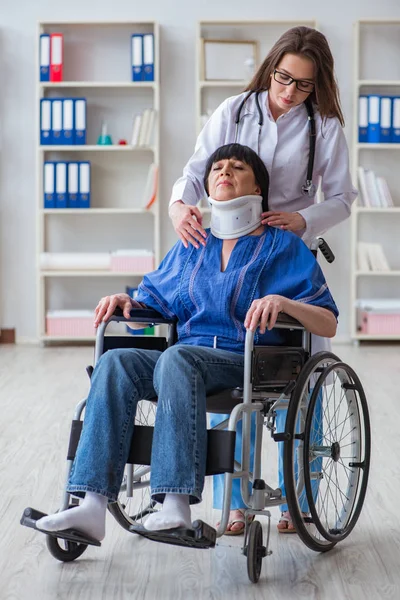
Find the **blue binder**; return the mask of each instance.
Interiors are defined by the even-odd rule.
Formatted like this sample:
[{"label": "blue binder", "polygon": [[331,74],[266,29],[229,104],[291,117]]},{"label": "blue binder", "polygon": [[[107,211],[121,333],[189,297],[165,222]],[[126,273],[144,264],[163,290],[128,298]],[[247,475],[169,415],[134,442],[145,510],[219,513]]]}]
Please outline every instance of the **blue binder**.
[{"label": "blue binder", "polygon": [[368,143],[379,143],[380,139],[380,96],[376,95],[368,95]]},{"label": "blue binder", "polygon": [[86,144],[86,98],[75,98],[74,101],[74,115],[75,137],[75,144],[82,145]]},{"label": "blue binder", "polygon": [[61,140],[61,144],[66,145],[72,145],[75,143],[74,120],[74,98],[64,98],[62,102],[63,102],[62,115],[62,125]]},{"label": "blue binder", "polygon": [[68,192],[67,203],[68,208],[78,208],[79,206],[78,196],[79,192],[79,162],[68,162],[67,169],[67,188]]},{"label": "blue binder", "polygon": [[51,102],[52,111],[51,109],[52,119],[51,123],[52,125],[52,129],[51,136],[52,144],[57,145],[62,144],[62,138],[63,116],[63,99],[52,99]]},{"label": "blue binder", "polygon": [[358,139],[359,143],[366,143],[368,140],[368,96],[359,96],[359,123],[358,132],[359,132]]},{"label": "blue binder", "polygon": [[131,39],[131,53],[132,75],[132,81],[143,81],[143,34],[132,34]]},{"label": "blue binder", "polygon": [[90,208],[90,193],[91,189],[90,180],[90,176],[91,166],[89,161],[80,161],[79,164],[79,181],[78,204],[78,208]]},{"label": "blue binder", "polygon": [[40,78],[40,82],[48,82],[50,79],[50,34],[40,34],[39,51]]},{"label": "blue binder", "polygon": [[41,99],[40,104],[40,145],[48,145],[52,143],[52,135],[51,137],[52,129],[52,122],[51,99]]},{"label": "blue binder", "polygon": [[390,143],[392,139],[392,97],[380,97],[380,143]]},{"label": "blue binder", "polygon": [[55,208],[55,163],[51,161],[44,161],[43,179],[44,201],[44,209],[51,209]]},{"label": "blue binder", "polygon": [[55,177],[56,195],[56,208],[67,208],[67,163],[64,161],[60,161],[55,163],[55,171],[56,173]]},{"label": "blue binder", "polygon": [[143,79],[146,81],[154,81],[154,35],[151,33],[143,35],[143,72],[144,74]]},{"label": "blue binder", "polygon": [[392,143],[400,143],[400,97],[393,97],[392,120],[392,127],[393,125],[392,134]]}]

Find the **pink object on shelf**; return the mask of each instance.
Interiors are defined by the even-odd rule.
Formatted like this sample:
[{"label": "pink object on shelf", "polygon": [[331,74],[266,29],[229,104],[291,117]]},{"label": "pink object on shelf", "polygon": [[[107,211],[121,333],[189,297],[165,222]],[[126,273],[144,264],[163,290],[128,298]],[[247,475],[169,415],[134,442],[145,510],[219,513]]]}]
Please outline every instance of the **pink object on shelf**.
[{"label": "pink object on shelf", "polygon": [[135,255],[111,254],[111,270],[115,272],[132,272],[145,274],[153,270],[154,270],[154,257],[151,253],[144,255]]},{"label": "pink object on shelf", "polygon": [[361,311],[361,332],[365,334],[374,335],[400,335],[400,312],[396,313],[364,311]]},{"label": "pink object on shelf", "polygon": [[77,314],[75,315],[67,314],[74,311],[65,311],[65,315],[61,315],[62,311],[49,311],[46,318],[46,335],[51,336],[80,337],[88,337],[95,336],[96,331],[93,324],[94,320],[94,314],[90,310],[90,314],[82,315]]}]

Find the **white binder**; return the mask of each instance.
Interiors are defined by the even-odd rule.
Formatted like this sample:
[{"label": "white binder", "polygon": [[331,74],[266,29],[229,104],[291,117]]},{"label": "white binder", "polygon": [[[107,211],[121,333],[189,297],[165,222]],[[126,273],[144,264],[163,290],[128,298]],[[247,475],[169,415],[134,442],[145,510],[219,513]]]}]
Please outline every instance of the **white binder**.
[{"label": "white binder", "polygon": [[59,99],[51,99],[52,107],[52,132],[53,144],[60,144],[62,141],[62,110],[63,100]]}]

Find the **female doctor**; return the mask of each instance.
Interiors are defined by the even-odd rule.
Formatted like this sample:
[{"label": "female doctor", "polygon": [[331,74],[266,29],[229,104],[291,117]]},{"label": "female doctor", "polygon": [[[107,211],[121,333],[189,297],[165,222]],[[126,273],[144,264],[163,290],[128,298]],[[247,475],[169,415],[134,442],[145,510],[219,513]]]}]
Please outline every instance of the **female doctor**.
[{"label": "female doctor", "polygon": [[[173,188],[169,212],[174,227],[186,248],[190,242],[197,248],[205,243],[206,234],[202,226],[202,215],[196,204],[204,197],[203,176],[206,161],[216,148],[227,143],[238,142],[249,146],[258,153],[270,174],[269,211],[264,213],[262,223],[297,233],[307,245],[319,235],[349,217],[357,192],[352,185],[349,169],[348,149],[342,128],[344,123],[334,71],[334,61],[327,40],[322,33],[308,27],[294,27],[283,34],[275,44],[243,93],[225,100],[214,112],[198,137],[194,152]],[[239,486],[233,487],[231,519],[226,533],[233,535],[243,533],[244,524]],[[282,519],[277,527],[282,533],[295,531],[286,506],[282,506]],[[219,509],[221,501],[221,481],[214,477],[214,506]],[[325,202],[316,203],[316,189],[320,182]]]}]

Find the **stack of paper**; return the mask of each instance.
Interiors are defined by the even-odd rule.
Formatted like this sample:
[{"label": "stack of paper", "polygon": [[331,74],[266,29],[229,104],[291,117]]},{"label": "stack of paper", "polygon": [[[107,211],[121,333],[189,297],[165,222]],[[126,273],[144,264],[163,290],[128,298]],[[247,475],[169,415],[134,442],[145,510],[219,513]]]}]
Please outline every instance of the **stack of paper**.
[{"label": "stack of paper", "polygon": [[110,253],[75,253],[71,252],[65,253],[52,253],[46,252],[41,254],[40,261],[40,265],[43,270],[109,270],[111,265],[111,257]]},{"label": "stack of paper", "polygon": [[380,298],[378,299],[358,299],[356,302],[356,308],[365,311],[375,311],[385,313],[392,313],[400,311],[400,299],[384,299]]}]

